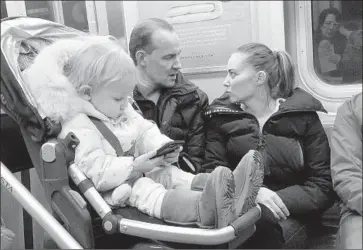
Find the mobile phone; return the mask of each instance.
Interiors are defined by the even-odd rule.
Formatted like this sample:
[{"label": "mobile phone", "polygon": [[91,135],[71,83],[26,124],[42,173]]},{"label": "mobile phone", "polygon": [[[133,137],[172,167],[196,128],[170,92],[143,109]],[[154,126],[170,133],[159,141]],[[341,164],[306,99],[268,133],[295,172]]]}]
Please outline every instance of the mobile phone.
[{"label": "mobile phone", "polygon": [[176,140],[167,143],[157,150],[157,151],[156,155],[150,158],[151,159],[157,158],[157,157],[165,155],[170,153],[174,151],[184,145],[185,142],[182,140]]}]

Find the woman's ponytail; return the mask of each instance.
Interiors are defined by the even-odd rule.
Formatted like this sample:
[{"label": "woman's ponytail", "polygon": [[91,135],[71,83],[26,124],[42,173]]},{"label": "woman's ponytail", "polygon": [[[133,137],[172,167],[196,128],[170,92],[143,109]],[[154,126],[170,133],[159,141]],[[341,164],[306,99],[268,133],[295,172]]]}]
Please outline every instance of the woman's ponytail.
[{"label": "woman's ponytail", "polygon": [[292,92],[295,87],[295,71],[293,63],[291,58],[289,54],[288,54],[284,51],[274,51],[273,54],[275,55],[277,62],[278,75],[277,76],[277,86],[280,97],[285,97],[283,98],[289,97],[292,93]]}]

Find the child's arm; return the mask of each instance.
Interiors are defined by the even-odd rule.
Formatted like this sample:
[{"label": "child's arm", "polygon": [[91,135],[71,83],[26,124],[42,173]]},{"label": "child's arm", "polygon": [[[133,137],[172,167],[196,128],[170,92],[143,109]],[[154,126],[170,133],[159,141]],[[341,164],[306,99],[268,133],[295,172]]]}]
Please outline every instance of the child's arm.
[{"label": "child's arm", "polygon": [[65,137],[69,132],[73,132],[76,135],[80,142],[75,151],[75,163],[93,183],[98,191],[103,192],[113,189],[126,181],[133,170],[133,157],[118,157],[112,154],[106,154],[104,150],[102,140],[104,140],[101,135],[93,126],[90,120],[84,115],[79,115],[64,125],[60,137]]},{"label": "child's arm", "polygon": [[126,115],[128,116],[133,125],[138,130],[138,134],[135,145],[135,155],[141,155],[158,149],[162,146],[168,142],[172,141],[170,138],[162,134],[156,124],[144,118],[138,113],[130,106],[130,107],[125,110]]}]

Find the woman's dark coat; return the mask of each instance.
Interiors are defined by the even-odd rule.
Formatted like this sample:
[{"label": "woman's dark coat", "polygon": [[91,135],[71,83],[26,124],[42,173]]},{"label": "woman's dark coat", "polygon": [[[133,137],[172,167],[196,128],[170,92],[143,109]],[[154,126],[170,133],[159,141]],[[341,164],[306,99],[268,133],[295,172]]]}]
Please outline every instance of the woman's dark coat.
[{"label": "woman's dark coat", "polygon": [[330,166],[330,149],[327,136],[316,111],[326,112],[324,108],[320,102],[302,89],[296,88],[291,96],[281,103],[278,111],[268,119],[260,132],[259,123],[253,115],[242,110],[239,104],[230,103],[227,93],[214,101],[205,113],[206,147],[205,163],[202,168],[206,172],[210,172],[216,167],[221,165],[234,169],[243,156],[251,149],[257,149],[262,153],[265,163],[265,172],[264,185],[270,189],[276,191],[287,207],[291,214],[301,215],[311,212],[317,212],[322,211],[332,205],[335,197],[333,193]]}]

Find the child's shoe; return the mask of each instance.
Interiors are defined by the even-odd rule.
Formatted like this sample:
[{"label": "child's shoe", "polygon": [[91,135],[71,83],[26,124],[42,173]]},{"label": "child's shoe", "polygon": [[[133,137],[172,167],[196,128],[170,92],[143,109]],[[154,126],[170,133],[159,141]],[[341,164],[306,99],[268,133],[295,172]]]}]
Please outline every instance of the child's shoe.
[{"label": "child's shoe", "polygon": [[263,183],[264,171],[263,160],[261,155],[258,151],[254,150],[250,150],[242,159],[239,163],[236,168],[233,172],[236,188],[235,187],[236,199],[236,212],[238,217],[242,215],[248,211],[252,207],[256,206],[255,201],[257,195],[259,190]]},{"label": "child's shoe", "polygon": [[236,219],[234,194],[235,187],[233,175],[230,169],[223,167],[217,167],[209,176],[203,191],[197,191],[181,189],[170,190],[165,194],[161,209],[161,218],[167,222],[184,225],[196,224],[197,225],[204,228],[221,228],[227,226]]}]

